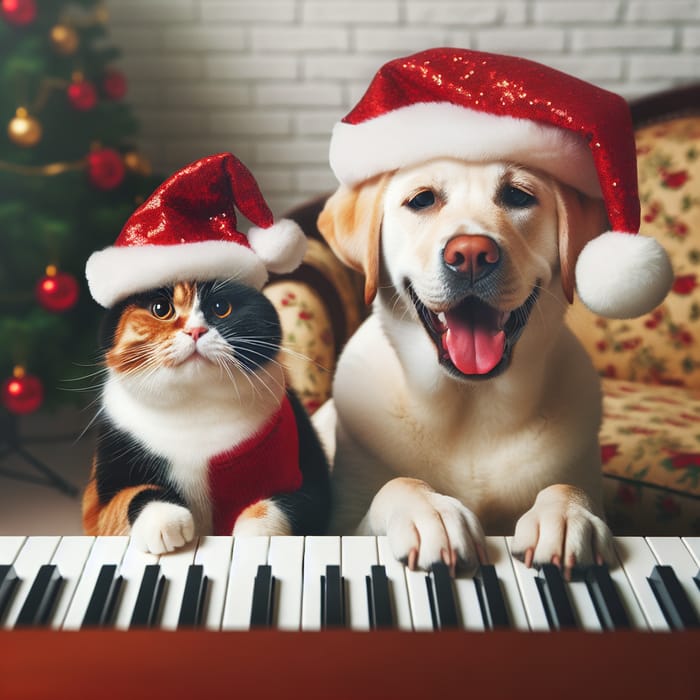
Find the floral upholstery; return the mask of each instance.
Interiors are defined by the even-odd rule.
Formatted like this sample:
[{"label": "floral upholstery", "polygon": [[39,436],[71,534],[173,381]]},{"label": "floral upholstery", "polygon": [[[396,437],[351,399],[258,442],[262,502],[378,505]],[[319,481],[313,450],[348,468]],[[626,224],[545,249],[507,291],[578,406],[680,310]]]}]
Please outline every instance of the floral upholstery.
[{"label": "floral upholstery", "polygon": [[[674,267],[675,283],[665,302],[650,314],[638,319],[619,321],[594,316],[576,299],[566,319],[586,348],[602,378],[604,416],[600,435],[606,515],[615,535],[700,535],[700,112],[695,116],[670,117],[637,129],[639,184],[644,234],[656,237],[668,251]],[[314,224],[322,198],[300,208],[297,220],[313,239],[302,270],[272,282],[266,291],[281,315],[286,351],[284,359],[292,384],[311,414],[329,397],[336,358],[346,340],[365,315],[361,278],[343,267],[322,242]]]},{"label": "floral upholstery", "polygon": [[678,118],[640,128],[636,131],[640,197],[642,204],[642,232],[658,239],[670,255],[675,272],[674,286],[663,304],[645,317],[629,320],[610,320],[596,317],[576,301],[569,313],[567,321],[587,349],[603,379],[604,417],[600,437],[602,451],[606,514],[616,534],[657,535],[700,534],[700,306],[700,116]]}]

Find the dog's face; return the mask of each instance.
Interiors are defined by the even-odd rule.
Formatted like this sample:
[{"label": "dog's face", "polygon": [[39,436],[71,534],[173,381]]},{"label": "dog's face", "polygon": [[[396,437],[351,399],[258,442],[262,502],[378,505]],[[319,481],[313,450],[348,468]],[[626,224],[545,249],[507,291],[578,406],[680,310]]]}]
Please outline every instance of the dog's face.
[{"label": "dog's face", "polygon": [[438,159],[386,175],[355,190],[339,190],[329,201],[318,225],[340,257],[367,274],[367,298],[373,296],[377,286],[391,288],[381,293],[391,314],[418,318],[435,347],[439,363],[451,375],[461,379],[487,379],[498,375],[509,366],[514,348],[526,328],[535,305],[557,306],[561,316],[573,289],[573,264],[583,244],[603,229],[605,216],[601,203],[586,199],[545,175],[507,163],[474,164],[452,159]]}]

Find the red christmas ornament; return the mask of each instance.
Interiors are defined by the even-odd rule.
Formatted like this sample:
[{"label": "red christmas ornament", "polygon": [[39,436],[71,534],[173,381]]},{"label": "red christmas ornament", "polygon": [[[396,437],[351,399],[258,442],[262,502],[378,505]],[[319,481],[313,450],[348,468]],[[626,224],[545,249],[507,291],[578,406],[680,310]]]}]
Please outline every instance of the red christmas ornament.
[{"label": "red christmas ornament", "polygon": [[109,100],[120,100],[125,96],[127,89],[127,82],[125,76],[119,71],[115,69],[108,69],[105,73],[102,82],[102,92]]},{"label": "red christmas ornament", "polygon": [[26,26],[34,21],[37,13],[35,0],[1,0],[0,8],[4,19],[10,24],[17,26]]},{"label": "red christmas ornament", "polygon": [[68,99],[74,109],[81,111],[88,111],[92,109],[96,106],[98,98],[96,89],[91,82],[84,80],[77,80],[70,84],[67,90]]},{"label": "red christmas ornament", "polygon": [[11,378],[7,379],[2,386],[1,396],[3,405],[12,413],[20,415],[34,412],[42,405],[44,396],[43,385],[37,377],[26,374],[23,367],[16,367]]},{"label": "red christmas ornament", "polygon": [[107,148],[101,148],[90,153],[87,158],[87,169],[89,179],[92,185],[101,190],[110,190],[119,186],[125,177],[126,169],[121,155],[113,149]]},{"label": "red christmas ornament", "polygon": [[76,304],[79,296],[79,285],[75,277],[67,273],[59,272],[55,266],[51,265],[46,268],[46,275],[40,279],[36,286],[36,297],[39,304],[46,310],[59,313],[69,310]]}]

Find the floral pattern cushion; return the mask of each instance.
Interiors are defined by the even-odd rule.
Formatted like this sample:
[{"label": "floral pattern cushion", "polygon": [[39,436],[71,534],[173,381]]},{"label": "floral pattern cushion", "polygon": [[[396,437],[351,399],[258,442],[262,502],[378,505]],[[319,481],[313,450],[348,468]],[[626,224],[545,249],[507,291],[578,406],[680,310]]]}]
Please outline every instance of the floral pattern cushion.
[{"label": "floral pattern cushion", "polygon": [[282,328],[282,353],[281,360],[286,369],[289,383],[310,415],[330,397],[332,380],[336,358],[334,337],[327,309],[320,297],[309,285],[293,280],[284,280],[272,283],[265,288],[264,292],[278,311]]},{"label": "floral pattern cushion", "polygon": [[700,535],[700,391],[690,391],[673,387],[647,386],[634,382],[605,379],[603,383],[604,399],[604,418],[600,436],[604,482],[606,515],[613,532],[618,535]]}]

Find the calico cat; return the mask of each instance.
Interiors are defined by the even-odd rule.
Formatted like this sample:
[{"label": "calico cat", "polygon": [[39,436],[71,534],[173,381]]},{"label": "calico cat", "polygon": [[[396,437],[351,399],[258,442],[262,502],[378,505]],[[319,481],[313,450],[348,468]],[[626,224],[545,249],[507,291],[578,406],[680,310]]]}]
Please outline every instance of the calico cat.
[{"label": "calico cat", "polygon": [[324,533],[330,513],[329,472],[326,458],[303,407],[286,385],[280,356],[281,328],[276,310],[262,292],[234,281],[186,282],[130,296],[108,310],[100,335],[108,374],[102,393],[99,431],[90,479],[83,497],[83,525],[87,534],[102,535],[130,534],[136,545],[156,554],[174,550],[200,535],[280,535]]}]

